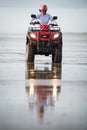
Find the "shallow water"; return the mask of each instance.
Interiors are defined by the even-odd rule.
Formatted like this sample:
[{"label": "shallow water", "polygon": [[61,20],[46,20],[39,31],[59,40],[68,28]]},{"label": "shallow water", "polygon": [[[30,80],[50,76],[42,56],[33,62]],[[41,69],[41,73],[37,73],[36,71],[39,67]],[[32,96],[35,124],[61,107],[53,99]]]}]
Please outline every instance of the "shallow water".
[{"label": "shallow water", "polygon": [[63,59],[62,64],[52,64],[51,56],[45,57],[36,55],[34,64],[25,63],[25,35],[12,35],[0,34],[0,130],[10,129],[13,130],[40,130],[68,130],[66,129],[75,130],[87,130],[87,34],[63,34]]}]

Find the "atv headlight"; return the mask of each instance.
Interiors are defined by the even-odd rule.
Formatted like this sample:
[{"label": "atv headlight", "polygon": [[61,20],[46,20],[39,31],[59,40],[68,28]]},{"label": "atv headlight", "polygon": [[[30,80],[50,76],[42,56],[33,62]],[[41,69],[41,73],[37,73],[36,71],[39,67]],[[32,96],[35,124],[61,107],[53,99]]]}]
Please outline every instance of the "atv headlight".
[{"label": "atv headlight", "polygon": [[35,40],[36,36],[36,35],[32,33],[30,33],[31,38],[34,38]]},{"label": "atv headlight", "polygon": [[54,39],[59,37],[59,33],[55,34],[54,35]]}]

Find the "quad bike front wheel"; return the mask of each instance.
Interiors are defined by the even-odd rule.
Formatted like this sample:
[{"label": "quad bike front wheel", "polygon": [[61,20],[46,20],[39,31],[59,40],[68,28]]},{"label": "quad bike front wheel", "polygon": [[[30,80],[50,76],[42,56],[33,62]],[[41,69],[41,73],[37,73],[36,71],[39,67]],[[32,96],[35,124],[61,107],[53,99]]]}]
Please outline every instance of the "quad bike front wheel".
[{"label": "quad bike front wheel", "polygon": [[54,53],[52,55],[52,62],[55,63],[61,63],[62,61],[62,44],[57,44],[59,45],[54,48]]},{"label": "quad bike front wheel", "polygon": [[26,44],[26,61],[29,62],[34,62],[34,57],[35,57],[34,53],[34,49],[30,44]]}]

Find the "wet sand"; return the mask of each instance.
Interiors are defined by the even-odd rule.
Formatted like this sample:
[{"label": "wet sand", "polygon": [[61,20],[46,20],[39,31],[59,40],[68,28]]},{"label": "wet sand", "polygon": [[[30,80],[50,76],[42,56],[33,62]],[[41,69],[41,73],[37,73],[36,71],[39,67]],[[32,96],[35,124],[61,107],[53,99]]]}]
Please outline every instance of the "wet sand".
[{"label": "wet sand", "polygon": [[51,56],[47,57],[43,56],[35,56],[35,64],[29,64],[25,63],[25,35],[0,35],[0,130],[69,130],[67,129],[74,130],[87,130],[87,34],[64,34],[63,37],[64,42],[63,49],[63,60],[62,64],[52,64]]}]

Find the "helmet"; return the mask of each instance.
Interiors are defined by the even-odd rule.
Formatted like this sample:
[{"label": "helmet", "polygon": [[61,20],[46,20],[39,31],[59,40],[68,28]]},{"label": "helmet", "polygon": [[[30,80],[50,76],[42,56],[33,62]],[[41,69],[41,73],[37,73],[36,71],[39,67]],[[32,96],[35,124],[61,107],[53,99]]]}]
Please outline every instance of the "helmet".
[{"label": "helmet", "polygon": [[43,11],[47,11],[47,5],[41,5],[39,9],[40,13],[43,9]]}]

